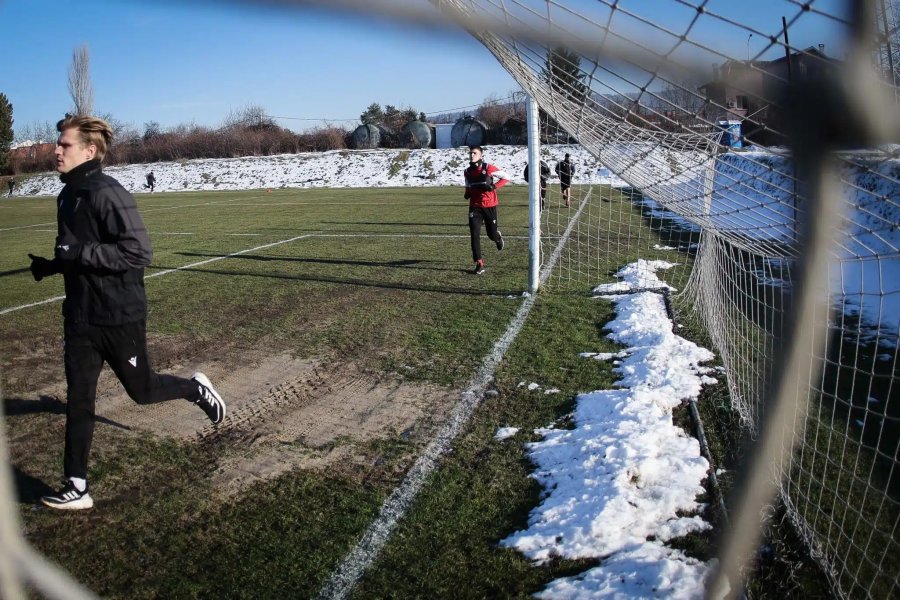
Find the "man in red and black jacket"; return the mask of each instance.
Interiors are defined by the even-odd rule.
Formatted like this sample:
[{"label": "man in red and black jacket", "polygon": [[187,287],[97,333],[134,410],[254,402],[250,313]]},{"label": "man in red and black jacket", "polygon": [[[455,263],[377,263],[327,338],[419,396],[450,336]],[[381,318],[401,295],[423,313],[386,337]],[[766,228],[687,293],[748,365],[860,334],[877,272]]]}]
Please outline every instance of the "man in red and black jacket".
[{"label": "man in red and black jacket", "polygon": [[498,199],[496,190],[509,183],[509,177],[496,167],[483,162],[483,150],[481,146],[470,146],[470,166],[464,171],[465,183],[465,199],[469,200],[469,224],[472,253],[475,266],[472,273],[481,274],[486,269],[481,255],[480,238],[482,223],[486,226],[487,235],[496,245],[498,250],[502,250],[504,243],[502,235],[497,226],[497,211]]}]

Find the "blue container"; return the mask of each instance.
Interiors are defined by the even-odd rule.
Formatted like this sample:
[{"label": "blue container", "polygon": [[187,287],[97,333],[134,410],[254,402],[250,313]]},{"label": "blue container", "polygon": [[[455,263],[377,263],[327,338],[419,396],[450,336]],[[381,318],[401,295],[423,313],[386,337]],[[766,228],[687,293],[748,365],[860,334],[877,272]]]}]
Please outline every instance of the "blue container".
[{"label": "blue container", "polygon": [[716,123],[723,131],[720,141],[721,145],[729,147],[738,148],[742,147],[741,121],[737,120],[721,120]]}]

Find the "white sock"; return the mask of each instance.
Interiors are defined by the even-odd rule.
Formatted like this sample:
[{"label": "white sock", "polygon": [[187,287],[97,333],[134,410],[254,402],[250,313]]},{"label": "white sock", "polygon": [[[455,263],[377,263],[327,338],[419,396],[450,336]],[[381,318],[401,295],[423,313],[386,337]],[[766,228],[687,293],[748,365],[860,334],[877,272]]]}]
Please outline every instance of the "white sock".
[{"label": "white sock", "polygon": [[84,492],[86,489],[86,479],[73,477],[69,477],[69,481],[71,481],[75,487],[79,492]]}]

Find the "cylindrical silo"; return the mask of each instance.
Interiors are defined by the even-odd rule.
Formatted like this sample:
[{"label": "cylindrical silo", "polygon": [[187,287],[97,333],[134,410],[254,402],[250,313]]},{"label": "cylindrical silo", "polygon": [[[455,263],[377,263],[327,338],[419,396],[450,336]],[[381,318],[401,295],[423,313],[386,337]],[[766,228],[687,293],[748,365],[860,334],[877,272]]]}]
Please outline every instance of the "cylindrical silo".
[{"label": "cylindrical silo", "polygon": [[363,124],[355,129],[351,136],[351,140],[353,148],[358,149],[373,149],[378,148],[381,142],[381,136],[378,126],[371,124]]},{"label": "cylindrical silo", "polygon": [[417,120],[413,120],[404,125],[400,134],[400,141],[403,146],[416,149],[431,147],[432,137],[431,129],[428,124]]},{"label": "cylindrical silo", "polygon": [[475,118],[468,116],[457,120],[452,129],[451,134],[451,142],[454,147],[464,146],[483,145],[486,141],[486,126]]}]

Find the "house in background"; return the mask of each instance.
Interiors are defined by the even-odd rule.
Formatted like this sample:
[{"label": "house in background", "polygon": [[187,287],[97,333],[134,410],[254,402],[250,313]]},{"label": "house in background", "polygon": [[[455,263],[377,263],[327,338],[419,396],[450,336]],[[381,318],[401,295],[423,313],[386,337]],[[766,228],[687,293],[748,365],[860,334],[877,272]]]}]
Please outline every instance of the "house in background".
[{"label": "house in background", "polygon": [[742,136],[745,141],[766,146],[783,144],[788,117],[785,107],[780,103],[790,82],[812,81],[823,77],[828,69],[832,68],[836,61],[826,56],[824,44],[820,44],[771,61],[745,61],[729,60],[722,64],[714,67],[713,80],[698,87],[712,104],[720,109],[720,114],[710,114],[711,120],[720,121],[741,121]]},{"label": "house in background", "polygon": [[51,166],[56,144],[40,142],[31,143],[29,142],[10,149],[8,156],[8,161],[14,173],[29,172],[34,170],[35,165],[46,164]]}]

